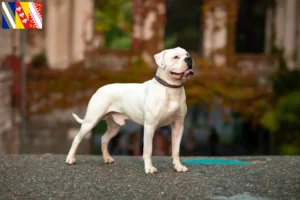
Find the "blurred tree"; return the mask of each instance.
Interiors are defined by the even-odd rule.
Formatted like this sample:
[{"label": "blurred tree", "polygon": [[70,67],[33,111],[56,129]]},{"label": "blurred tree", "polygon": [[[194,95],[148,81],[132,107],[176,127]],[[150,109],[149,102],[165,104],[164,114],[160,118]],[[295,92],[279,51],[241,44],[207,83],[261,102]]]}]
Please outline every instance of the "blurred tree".
[{"label": "blurred tree", "polygon": [[296,70],[289,70],[286,66],[285,62],[282,55],[283,55],[281,51],[276,51],[279,56],[279,67],[277,71],[271,76],[271,80],[274,93],[273,108],[269,110],[265,113],[261,119],[261,124],[273,133],[274,140],[279,144],[280,148],[280,153],[285,155],[288,154],[300,154],[300,88],[300,71]]},{"label": "blurred tree", "polygon": [[285,67],[280,70],[279,70],[274,74],[272,75],[271,79],[273,84],[273,88],[275,93],[277,96],[278,97],[289,94],[289,93],[300,90],[300,71],[298,70],[289,70]]},{"label": "blurred tree", "polygon": [[290,154],[299,155],[300,153],[300,90],[296,91],[298,92],[293,92],[289,94],[286,96],[280,98],[278,102],[276,107],[277,111],[277,115],[276,116],[280,127],[278,131],[277,140],[281,142],[280,149],[280,153],[284,155]]},{"label": "blurred tree", "polygon": [[95,0],[95,32],[99,32],[104,34],[105,42],[105,47],[111,49],[129,49],[131,45],[132,18],[131,15],[132,5],[131,0],[117,0],[113,1],[105,0]]}]

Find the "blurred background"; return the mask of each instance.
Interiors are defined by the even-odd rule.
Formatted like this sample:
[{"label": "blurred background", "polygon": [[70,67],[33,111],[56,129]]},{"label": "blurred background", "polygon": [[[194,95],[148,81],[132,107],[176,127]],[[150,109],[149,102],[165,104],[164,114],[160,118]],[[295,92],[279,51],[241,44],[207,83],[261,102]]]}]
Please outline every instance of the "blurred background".
[{"label": "blurred background", "polygon": [[[43,30],[0,30],[0,154],[26,153],[31,154],[49,153],[58,154],[67,154],[74,136],[78,133],[80,126],[71,115],[72,111],[83,118],[90,98],[99,87],[111,83],[143,82],[153,78],[157,67],[154,62],[153,55],[165,48],[181,47],[187,49],[191,54],[195,63],[195,76],[185,83],[188,107],[183,138],[181,145],[181,155],[185,156],[278,155],[300,155],[300,1],[295,0],[116,0],[43,0]],[[142,155],[143,126],[129,122],[110,143],[110,152],[114,155]],[[102,120],[79,146],[78,153],[85,154],[101,154],[101,136],[106,132],[106,123]],[[171,155],[170,127],[162,127],[156,131],[154,138],[154,155]]]}]

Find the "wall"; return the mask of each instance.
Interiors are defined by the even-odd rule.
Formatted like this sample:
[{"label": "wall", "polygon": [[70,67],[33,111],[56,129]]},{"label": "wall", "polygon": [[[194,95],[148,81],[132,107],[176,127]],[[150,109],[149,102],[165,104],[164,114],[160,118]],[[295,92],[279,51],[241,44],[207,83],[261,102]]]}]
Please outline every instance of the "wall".
[{"label": "wall", "polygon": [[[80,125],[75,120],[72,115],[72,112],[76,113],[80,118],[84,117],[86,106],[71,107],[70,109],[56,110],[48,114],[33,115],[28,118],[27,125],[27,135],[25,149],[25,153],[32,154],[48,153],[55,154],[67,154],[70,148],[74,138],[79,131]],[[77,153],[80,154],[91,154],[90,135],[86,136],[80,144]]]},{"label": "wall", "polygon": [[12,74],[10,70],[11,69],[6,66],[7,67],[1,67],[0,65],[0,92],[1,90],[0,97],[0,155],[2,154],[13,153],[17,153],[18,148],[18,139],[16,131],[13,128],[13,110],[11,106],[11,97],[10,86],[12,82]]},{"label": "wall", "polygon": [[88,0],[84,1],[78,0],[66,0],[62,1],[54,0],[46,1],[45,8],[46,8],[45,15],[44,23],[48,25],[45,26],[45,36],[44,41],[46,49],[46,54],[48,58],[50,67],[56,69],[65,69],[74,62],[83,61],[85,52],[88,50],[87,43],[90,43],[91,39],[93,35],[93,0]]},{"label": "wall", "polygon": [[300,47],[299,49],[300,42],[300,36],[299,32],[300,28],[299,12],[300,8],[300,2],[295,0],[276,0],[273,5],[271,0],[269,6],[269,10],[271,17],[266,21],[269,28],[273,34],[266,35],[267,40],[271,41],[269,45],[269,49],[274,46],[278,50],[282,50],[284,58],[289,69],[300,69]]}]

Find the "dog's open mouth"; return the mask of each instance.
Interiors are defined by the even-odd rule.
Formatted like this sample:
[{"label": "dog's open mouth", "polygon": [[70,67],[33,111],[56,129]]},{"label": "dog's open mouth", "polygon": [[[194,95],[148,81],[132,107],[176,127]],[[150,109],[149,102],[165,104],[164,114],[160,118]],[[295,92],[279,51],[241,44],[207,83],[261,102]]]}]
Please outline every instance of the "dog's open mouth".
[{"label": "dog's open mouth", "polygon": [[190,76],[194,75],[194,73],[192,69],[188,69],[183,72],[181,73],[170,72],[172,77],[178,79],[180,79],[184,77],[186,78]]}]

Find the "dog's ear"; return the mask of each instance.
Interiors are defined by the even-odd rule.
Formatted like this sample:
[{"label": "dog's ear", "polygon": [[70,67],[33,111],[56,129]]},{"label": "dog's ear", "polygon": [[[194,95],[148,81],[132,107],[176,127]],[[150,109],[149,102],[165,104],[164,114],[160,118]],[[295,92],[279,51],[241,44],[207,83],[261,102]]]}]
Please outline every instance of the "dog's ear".
[{"label": "dog's ear", "polygon": [[164,51],[163,51],[159,53],[154,55],[154,58],[157,65],[162,68],[165,68],[166,64],[165,63],[164,58],[166,51],[165,49]]}]

